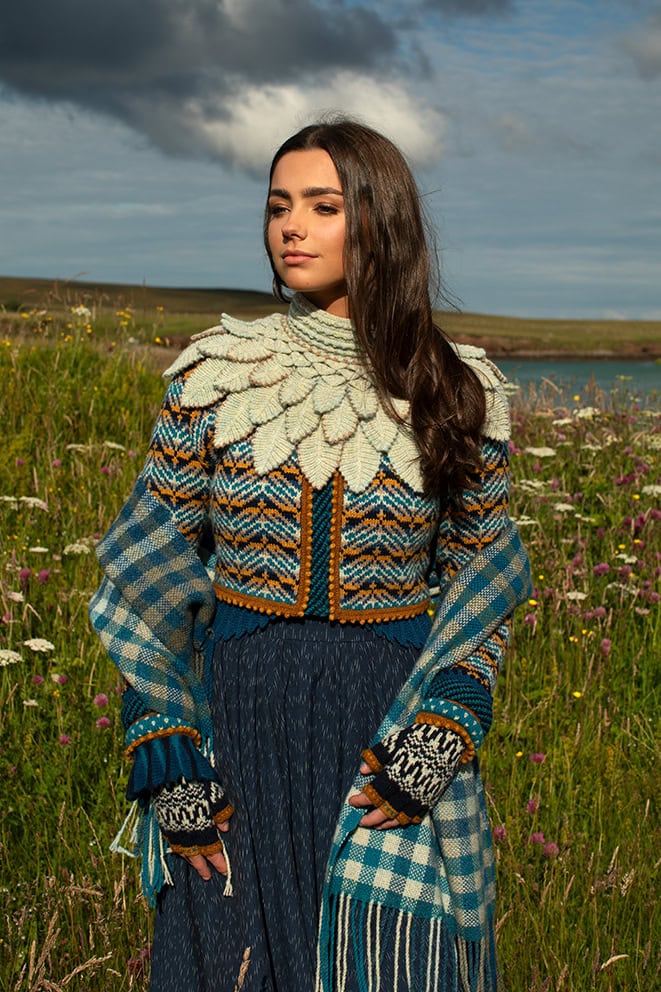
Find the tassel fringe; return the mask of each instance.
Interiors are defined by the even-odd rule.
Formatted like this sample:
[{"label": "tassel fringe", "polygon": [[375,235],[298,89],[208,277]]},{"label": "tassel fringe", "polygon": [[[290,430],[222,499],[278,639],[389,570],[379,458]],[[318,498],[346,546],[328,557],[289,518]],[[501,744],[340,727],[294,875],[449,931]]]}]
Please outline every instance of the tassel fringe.
[{"label": "tassel fringe", "polygon": [[443,919],[430,920],[416,917],[409,913],[372,903],[364,903],[342,893],[328,899],[322,907],[317,955],[317,971],[315,992],[348,992],[351,988],[363,992],[492,992],[498,989],[494,934],[489,932],[481,941],[467,941],[454,934]]}]

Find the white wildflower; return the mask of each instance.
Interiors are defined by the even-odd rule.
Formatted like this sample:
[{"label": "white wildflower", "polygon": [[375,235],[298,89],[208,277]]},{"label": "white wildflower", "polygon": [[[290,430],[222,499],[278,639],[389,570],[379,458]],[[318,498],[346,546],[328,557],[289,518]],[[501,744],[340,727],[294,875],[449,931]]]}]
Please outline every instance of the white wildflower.
[{"label": "white wildflower", "polygon": [[559,502],[553,505],[554,511],[561,513],[574,512],[574,505],[567,503]]},{"label": "white wildflower", "polygon": [[71,313],[80,318],[86,320],[91,317],[91,310],[87,307],[83,305],[78,305],[78,306],[71,308]]},{"label": "white wildflower", "polygon": [[633,565],[637,564],[638,558],[635,556],[628,555],[624,553],[617,553],[614,557],[622,561],[626,564]]},{"label": "white wildflower", "polygon": [[0,667],[3,667],[23,661],[22,657],[18,652],[8,649],[2,649],[0,652]]},{"label": "white wildflower", "polygon": [[24,598],[23,593],[16,591],[8,591],[6,594],[8,600],[15,602],[20,603],[24,602]]},{"label": "white wildflower", "polygon": [[86,445],[78,443],[71,443],[66,445],[66,451],[83,452],[87,452],[92,450],[93,445]]},{"label": "white wildflower", "polygon": [[46,554],[50,551],[47,547],[41,546],[32,546],[28,548],[28,552],[39,554]]},{"label": "white wildflower", "polygon": [[587,594],[579,591],[574,591],[566,592],[566,599],[573,601],[581,601],[587,599]]},{"label": "white wildflower", "polygon": [[34,651],[39,652],[47,652],[55,649],[55,645],[48,640],[41,638],[31,638],[23,642],[24,646],[29,648]]},{"label": "white wildflower", "polygon": [[126,451],[126,447],[118,443],[105,440],[102,445],[106,448],[113,450]]},{"label": "white wildflower", "polygon": [[25,700],[23,700],[23,705],[27,707],[37,707],[38,703],[36,699],[32,698]]},{"label": "white wildflower", "polygon": [[524,452],[540,458],[552,457],[556,455],[555,449],[545,446],[540,447],[525,447]]},{"label": "white wildflower", "polygon": [[589,406],[573,410],[573,416],[577,419],[590,419],[594,417],[599,415],[599,410],[594,407]]},{"label": "white wildflower", "polygon": [[44,501],[35,497],[23,496],[19,498],[21,503],[31,508],[37,508],[46,511],[48,510],[48,504]]},{"label": "white wildflower", "polygon": [[655,484],[650,484],[642,487],[642,493],[646,495],[657,496],[661,496],[661,485]]},{"label": "white wildflower", "polygon": [[534,519],[524,515],[524,516],[517,518],[512,518],[518,527],[533,526],[538,526],[539,522]]},{"label": "white wildflower", "polygon": [[19,506],[18,499],[14,497],[6,495],[0,496],[0,501],[10,504],[12,509],[18,509]]},{"label": "white wildflower", "polygon": [[68,555],[78,555],[89,554],[90,550],[89,546],[81,541],[78,541],[66,546],[63,551],[63,554]]},{"label": "white wildflower", "polygon": [[597,452],[601,450],[603,446],[601,445],[590,443],[584,443],[581,447],[582,450],[593,452]]},{"label": "white wildflower", "polygon": [[559,418],[561,419],[556,419],[552,421],[553,426],[561,427],[568,426],[572,425],[573,421],[572,418]]},{"label": "white wildflower", "polygon": [[517,485],[521,489],[528,492],[539,492],[545,489],[546,483],[540,480],[533,480],[523,479],[518,481]]},{"label": "white wildflower", "polygon": [[596,520],[592,517],[586,516],[576,513],[575,518],[581,522],[592,524],[596,523]]}]

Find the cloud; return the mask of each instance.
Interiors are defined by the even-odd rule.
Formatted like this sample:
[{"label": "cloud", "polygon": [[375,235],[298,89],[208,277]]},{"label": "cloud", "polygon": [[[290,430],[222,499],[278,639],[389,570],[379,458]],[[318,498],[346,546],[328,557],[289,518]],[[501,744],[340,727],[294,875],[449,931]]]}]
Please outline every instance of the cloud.
[{"label": "cloud", "polygon": [[425,8],[443,13],[452,16],[481,16],[494,14],[498,15],[511,13],[514,6],[513,0],[424,0]]},{"label": "cloud", "polygon": [[411,160],[423,165],[429,164],[441,154],[445,117],[438,111],[418,103],[401,81],[382,82],[353,72],[341,72],[329,81],[301,88],[286,84],[244,87],[241,92],[226,101],[222,118],[208,113],[208,108],[191,101],[180,124],[189,128],[210,155],[217,156],[251,173],[262,175],[275,149],[294,130],[323,115],[340,111],[358,118],[384,132],[396,142]]},{"label": "cloud", "polygon": [[623,38],[621,43],[624,50],[632,59],[638,72],[642,79],[651,80],[661,75],[661,12],[649,18],[645,26]]}]

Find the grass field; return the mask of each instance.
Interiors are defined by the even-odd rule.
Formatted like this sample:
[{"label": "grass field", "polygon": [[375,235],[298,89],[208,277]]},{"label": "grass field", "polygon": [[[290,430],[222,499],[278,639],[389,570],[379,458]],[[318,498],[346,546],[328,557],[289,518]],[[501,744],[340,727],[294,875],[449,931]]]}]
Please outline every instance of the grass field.
[{"label": "grass field", "polygon": [[[536,592],[517,617],[514,642],[497,693],[495,720],[482,757],[495,836],[499,879],[498,932],[508,992],[653,992],[659,979],[659,915],[655,896],[659,861],[658,744],[653,718],[659,712],[661,421],[656,412],[591,392],[561,401],[556,393],[514,397],[513,507],[531,554]],[[9,992],[105,992],[148,988],[150,916],[139,895],[135,863],[107,851],[124,816],[127,767],[123,757],[116,675],[87,624],[87,602],[99,579],[93,548],[128,494],[142,459],[164,386],[156,370],[166,356],[131,338],[135,317],[118,317],[114,337],[86,313],[46,322],[34,333],[36,317],[22,318],[19,311],[9,319],[26,322],[21,333],[5,330],[0,347],[4,452],[0,467],[0,705],[2,716],[0,743],[0,988]],[[160,311],[153,311],[149,335],[158,336]]]},{"label": "grass field", "polygon": [[[224,311],[242,318],[254,319],[278,308],[271,294],[235,290],[173,289],[105,284],[68,283],[0,277],[0,333],[13,337],[26,331],[37,334],[53,324],[64,337],[82,324],[80,308],[89,311],[96,336],[105,339],[135,338],[143,342],[171,342],[178,345],[191,334],[217,322],[220,313]],[[450,311],[437,314],[439,322],[456,339],[486,347],[490,355],[557,355],[601,357],[617,356],[661,358],[661,321],[585,320],[553,320],[501,317]]]}]

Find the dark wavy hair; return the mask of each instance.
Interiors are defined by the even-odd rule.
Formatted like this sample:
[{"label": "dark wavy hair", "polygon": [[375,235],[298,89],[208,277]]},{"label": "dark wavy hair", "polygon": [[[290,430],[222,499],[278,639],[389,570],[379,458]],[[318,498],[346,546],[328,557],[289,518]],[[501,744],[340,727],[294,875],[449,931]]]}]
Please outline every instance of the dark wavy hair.
[{"label": "dark wavy hair", "polygon": [[[430,295],[431,260],[430,239],[415,180],[403,155],[389,139],[358,121],[336,118],[306,126],[283,143],[274,155],[269,176],[269,184],[278,161],[291,151],[322,149],[332,158],[342,186],[346,223],[344,262],[349,310],[359,351],[371,372],[379,397],[392,417],[399,419],[391,398],[409,400],[411,422],[420,455],[425,494],[432,498],[469,488],[480,465],[480,433],[485,417],[485,394],[477,375],[459,358],[445,333],[434,323]],[[274,293],[283,302],[288,301],[268,247],[268,207],[264,223],[264,240],[274,276]]]}]

